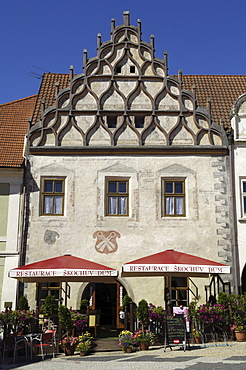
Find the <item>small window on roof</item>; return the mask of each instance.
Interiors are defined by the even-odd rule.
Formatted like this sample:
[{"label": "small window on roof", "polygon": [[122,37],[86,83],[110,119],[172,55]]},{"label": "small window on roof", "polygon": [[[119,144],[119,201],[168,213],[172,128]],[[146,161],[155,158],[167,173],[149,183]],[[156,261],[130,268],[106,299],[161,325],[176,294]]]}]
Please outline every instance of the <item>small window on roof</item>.
[{"label": "small window on roof", "polygon": [[117,117],[115,116],[108,116],[107,118],[107,122],[108,128],[116,128],[117,122]]},{"label": "small window on roof", "polygon": [[144,117],[135,117],[135,127],[138,128],[143,128],[144,126]]},{"label": "small window on roof", "polygon": [[130,66],[130,73],[135,73],[135,66]]}]

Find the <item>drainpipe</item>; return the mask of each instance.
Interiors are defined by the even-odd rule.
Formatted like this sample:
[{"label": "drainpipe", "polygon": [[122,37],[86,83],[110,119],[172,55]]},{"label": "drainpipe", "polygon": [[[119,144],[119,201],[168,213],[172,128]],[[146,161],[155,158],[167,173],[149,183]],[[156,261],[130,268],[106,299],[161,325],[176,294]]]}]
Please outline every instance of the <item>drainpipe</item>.
[{"label": "drainpipe", "polygon": [[[26,240],[28,220],[28,212],[27,207],[29,207],[28,203],[29,199],[28,200],[27,181],[27,172],[29,162],[28,161],[28,142],[27,144],[28,137],[26,136],[22,155],[24,159],[23,183],[22,196],[23,196],[22,207],[21,230],[20,246],[19,253],[19,258],[18,267],[22,266],[25,264],[26,254]],[[19,300],[19,298],[23,295],[24,289],[24,283],[19,281],[17,281],[16,304],[18,304]],[[28,121],[28,133],[30,128],[31,122],[31,118],[29,118]]]},{"label": "drainpipe", "polygon": [[232,220],[232,243],[233,259],[234,281],[234,292],[235,294],[239,294],[240,279],[239,272],[240,271],[239,266],[239,254],[238,250],[237,229],[237,215],[236,211],[235,188],[235,177],[234,154],[234,133],[232,129],[231,132],[228,136],[229,146],[229,154],[230,182],[230,192]]}]

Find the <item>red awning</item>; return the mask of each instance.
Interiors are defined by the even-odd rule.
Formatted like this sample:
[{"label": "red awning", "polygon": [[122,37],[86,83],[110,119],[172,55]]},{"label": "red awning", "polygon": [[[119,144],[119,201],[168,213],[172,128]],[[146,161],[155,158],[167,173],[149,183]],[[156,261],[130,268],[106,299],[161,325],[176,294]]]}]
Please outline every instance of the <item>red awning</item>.
[{"label": "red awning", "polygon": [[115,280],[118,275],[118,271],[103,265],[94,262],[70,255],[66,255],[44,260],[19,267],[9,271],[9,277],[16,278],[22,281],[28,282],[65,281],[63,282],[80,281],[101,281],[111,279]]},{"label": "red awning", "polygon": [[141,258],[127,263],[122,266],[122,276],[150,276],[179,275],[203,277],[210,274],[219,274],[230,273],[230,266],[225,265],[214,261],[192,255],[171,250],[168,250]]}]

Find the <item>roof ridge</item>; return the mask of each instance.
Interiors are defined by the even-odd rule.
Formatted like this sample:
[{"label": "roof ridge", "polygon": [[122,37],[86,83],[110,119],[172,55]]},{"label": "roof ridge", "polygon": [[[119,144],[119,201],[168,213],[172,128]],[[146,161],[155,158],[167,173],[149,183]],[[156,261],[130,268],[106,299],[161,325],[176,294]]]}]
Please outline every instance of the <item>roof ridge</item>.
[{"label": "roof ridge", "polygon": [[8,105],[22,101],[32,98],[39,96],[37,95],[39,94],[35,94],[24,98],[19,99],[9,102],[0,104],[0,107]]}]

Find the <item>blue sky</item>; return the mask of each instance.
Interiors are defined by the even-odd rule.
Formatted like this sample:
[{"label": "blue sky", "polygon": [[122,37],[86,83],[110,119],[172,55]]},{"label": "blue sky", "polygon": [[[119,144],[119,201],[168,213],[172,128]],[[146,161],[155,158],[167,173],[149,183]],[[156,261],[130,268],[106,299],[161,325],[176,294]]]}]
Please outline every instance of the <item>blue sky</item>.
[{"label": "blue sky", "polygon": [[102,42],[109,39],[111,17],[116,19],[116,25],[123,24],[123,11],[130,11],[131,23],[137,26],[137,20],[142,19],[142,37],[143,41],[149,41],[151,33],[155,35],[156,57],[162,58],[164,50],[168,50],[169,74],[176,74],[178,70],[182,68],[183,74],[224,74],[228,75],[245,74],[246,70],[245,24],[246,0],[233,1],[229,0],[149,0],[114,1],[104,0],[0,0],[0,43],[1,47],[0,66],[0,104],[23,98],[38,93],[41,80],[28,75],[28,70],[40,74],[44,73],[36,66],[52,73],[69,73],[69,66],[73,64],[75,73],[82,73],[83,48],[88,50],[88,57],[96,56],[96,47],[97,33],[102,33]]}]

